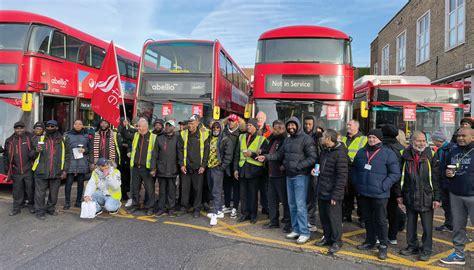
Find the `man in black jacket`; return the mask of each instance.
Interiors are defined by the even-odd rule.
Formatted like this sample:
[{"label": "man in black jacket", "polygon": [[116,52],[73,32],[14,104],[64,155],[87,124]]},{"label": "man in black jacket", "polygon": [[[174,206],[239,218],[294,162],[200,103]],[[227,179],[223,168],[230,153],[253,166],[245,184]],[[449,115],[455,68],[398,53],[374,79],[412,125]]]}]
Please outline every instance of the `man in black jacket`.
[{"label": "man in black jacket", "polygon": [[[402,174],[401,183],[403,199],[399,202],[405,204],[407,212],[407,241],[408,247],[400,251],[400,254],[405,255],[419,254],[419,260],[428,261],[432,251],[432,243],[433,221],[434,210],[440,206],[441,196],[439,185],[439,174],[438,161],[434,158],[430,148],[427,145],[425,134],[419,131],[415,131],[412,136],[411,145],[403,152],[402,159]],[[418,249],[417,230],[418,215],[420,216],[423,229],[422,243],[422,247]]]},{"label": "man in black jacket", "polygon": [[[45,213],[55,216],[57,215],[55,208],[57,202],[61,179],[66,179],[66,171],[64,171],[66,159],[68,156],[68,150],[65,146],[63,138],[58,131],[58,123],[54,120],[49,120],[46,124],[46,134],[35,139],[33,144],[35,151],[35,161],[32,168],[34,172],[35,184],[35,209],[36,217],[41,220],[45,220]],[[46,192],[49,188],[49,194],[47,204],[45,205]]]},{"label": "man in black jacket", "polygon": [[265,159],[270,161],[275,160],[282,160],[286,171],[287,181],[288,200],[293,231],[285,237],[288,239],[297,239],[296,244],[304,244],[310,239],[310,232],[307,225],[308,224],[306,200],[308,190],[309,180],[311,169],[316,163],[316,148],[313,139],[308,135],[303,133],[301,125],[299,121],[296,117],[290,117],[286,123],[286,129],[290,137],[286,138],[283,146],[275,153],[257,157],[258,160],[263,162]]},{"label": "man in black jacket", "polygon": [[16,122],[14,125],[14,134],[5,141],[4,163],[7,171],[7,175],[12,179],[13,183],[12,196],[13,194],[13,208],[9,215],[12,216],[20,214],[25,195],[28,202],[28,206],[30,213],[34,213],[34,185],[31,171],[34,153],[32,143],[32,137],[30,133],[25,132],[25,124],[22,122]]},{"label": "man in black jacket", "polygon": [[[240,184],[238,180],[233,177],[233,172],[239,168],[234,168],[234,157],[233,155],[231,164],[225,172],[223,185],[224,187],[224,203],[225,205],[223,209],[224,214],[231,213],[230,217],[234,219],[237,218],[237,209],[239,208],[240,198]],[[233,152],[237,151],[238,145],[239,137],[241,133],[240,128],[240,121],[244,121],[234,114],[231,114],[227,119],[227,124],[225,127],[223,135],[229,138],[232,142],[233,147]],[[233,204],[231,209],[230,207],[231,200]]]},{"label": "man in black jacket", "polygon": [[222,211],[222,203],[223,181],[224,173],[228,168],[233,158],[234,152],[233,153],[234,148],[231,139],[222,135],[222,125],[219,121],[215,121],[212,125],[211,137],[209,143],[210,147],[208,164],[207,179],[209,188],[212,194],[213,204],[212,212],[207,215],[210,219],[210,225],[213,226],[217,225],[217,218],[223,218],[224,214]]},{"label": "man in black jacket", "polygon": [[[323,133],[322,142],[324,149],[320,157],[319,162],[320,170],[317,189],[318,204],[321,223],[323,227],[324,238],[315,246],[329,246],[329,252],[334,253],[338,252],[342,245],[342,222],[342,201],[344,197],[344,191],[348,176],[348,166],[349,160],[346,147],[337,140],[338,135],[336,131],[332,129],[328,129]],[[315,167],[312,172],[313,176],[319,174]]]},{"label": "man in black jacket", "polygon": [[[283,232],[287,233],[291,233],[291,223],[288,202],[286,183],[286,177],[282,162],[278,160],[276,161],[267,161],[268,175],[268,191],[269,213],[270,222],[263,225],[265,229],[279,228],[279,204],[281,201],[283,208],[283,217],[282,221],[284,224]],[[272,154],[278,151],[285,141],[286,133],[284,121],[276,120],[273,123],[273,132],[270,136],[268,145],[262,149],[262,154]]]},{"label": "man in black jacket", "polygon": [[174,120],[168,120],[165,124],[164,134],[157,137],[152,157],[151,170],[151,175],[159,177],[158,178],[159,185],[158,212],[154,215],[158,217],[166,213],[166,204],[168,207],[168,215],[172,217],[174,216],[176,193],[176,178],[178,174],[178,157],[177,152],[178,136],[175,131],[176,125]]}]

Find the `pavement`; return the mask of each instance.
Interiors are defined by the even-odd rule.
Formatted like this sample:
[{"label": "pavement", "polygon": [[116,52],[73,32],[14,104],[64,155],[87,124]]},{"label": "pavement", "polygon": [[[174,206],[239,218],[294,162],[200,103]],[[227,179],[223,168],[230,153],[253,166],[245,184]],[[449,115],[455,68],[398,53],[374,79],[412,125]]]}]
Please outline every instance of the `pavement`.
[{"label": "pavement", "polygon": [[[329,267],[333,269],[406,269],[412,268],[429,269],[447,269],[437,260],[447,255],[452,251],[449,232],[434,232],[433,256],[429,262],[417,262],[415,257],[405,257],[398,254],[399,250],[405,246],[405,232],[400,233],[398,239],[399,245],[390,247],[388,260],[382,262],[376,258],[376,251],[365,252],[356,250],[355,246],[364,241],[365,231],[353,223],[344,223],[343,249],[334,256],[327,254],[327,249],[312,245],[323,235],[320,229],[313,233],[312,240],[304,245],[299,245],[284,238],[284,234],[280,229],[266,230],[261,227],[266,221],[261,215],[257,224],[239,223],[228,217],[220,219],[217,226],[211,227],[203,211],[201,218],[195,219],[189,214],[173,218],[165,216],[158,218],[145,216],[142,211],[130,216],[123,208],[114,216],[105,213],[93,220],[83,220],[79,218],[80,209],[62,210],[64,190],[60,189],[60,201],[57,207],[59,215],[54,217],[49,215],[45,221],[40,221],[26,211],[14,217],[8,217],[11,206],[11,188],[0,185],[0,245],[3,249],[0,253],[0,269],[71,269],[86,268],[147,269],[151,268],[168,269],[189,269],[218,267],[225,269],[247,268],[308,269]],[[467,246],[467,264],[464,266],[448,267],[454,269],[474,269],[474,243],[470,242]],[[442,221],[441,212],[437,211],[434,225],[440,225]],[[474,227],[468,226],[469,235],[474,235]]]}]

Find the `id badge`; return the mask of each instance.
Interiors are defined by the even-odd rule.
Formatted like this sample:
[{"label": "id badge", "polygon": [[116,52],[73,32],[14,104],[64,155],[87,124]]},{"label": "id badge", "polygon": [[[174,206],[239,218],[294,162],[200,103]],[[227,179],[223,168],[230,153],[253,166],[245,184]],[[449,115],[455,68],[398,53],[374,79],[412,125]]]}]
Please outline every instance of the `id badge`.
[{"label": "id badge", "polygon": [[369,170],[370,171],[372,167],[370,164],[365,164],[364,169]]}]

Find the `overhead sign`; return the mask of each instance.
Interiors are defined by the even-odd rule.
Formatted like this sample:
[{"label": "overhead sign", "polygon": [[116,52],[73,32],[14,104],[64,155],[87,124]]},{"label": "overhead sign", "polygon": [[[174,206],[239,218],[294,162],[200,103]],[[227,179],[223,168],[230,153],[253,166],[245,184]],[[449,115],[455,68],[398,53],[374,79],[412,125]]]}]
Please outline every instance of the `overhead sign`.
[{"label": "overhead sign", "polygon": [[173,106],[171,103],[164,103],[166,104],[162,104],[162,116],[164,117],[168,115],[171,115],[172,114]]},{"label": "overhead sign", "polygon": [[285,92],[300,92],[307,93],[314,92],[320,87],[316,87],[317,80],[317,76],[297,76],[299,75],[292,76],[270,75],[266,77],[266,88],[267,92],[278,92],[276,93]]},{"label": "overhead sign", "polygon": [[340,119],[339,114],[339,106],[326,106],[326,110],[327,120],[338,120]]},{"label": "overhead sign", "polygon": [[183,94],[198,95],[202,95],[206,93],[206,82],[200,81],[147,81],[146,87],[146,91],[148,95],[171,94]]},{"label": "overhead sign", "polygon": [[403,106],[403,121],[416,121],[416,106]]}]

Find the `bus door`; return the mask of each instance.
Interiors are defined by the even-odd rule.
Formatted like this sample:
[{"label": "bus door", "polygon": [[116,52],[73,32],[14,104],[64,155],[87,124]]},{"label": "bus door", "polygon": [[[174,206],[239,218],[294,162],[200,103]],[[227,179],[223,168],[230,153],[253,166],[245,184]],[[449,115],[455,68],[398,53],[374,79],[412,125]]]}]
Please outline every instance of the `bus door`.
[{"label": "bus door", "polygon": [[43,96],[43,107],[42,118],[45,122],[52,119],[57,121],[59,126],[59,131],[62,135],[66,131],[70,130],[72,128],[72,124],[74,120],[73,99],[58,97],[47,96]]}]

